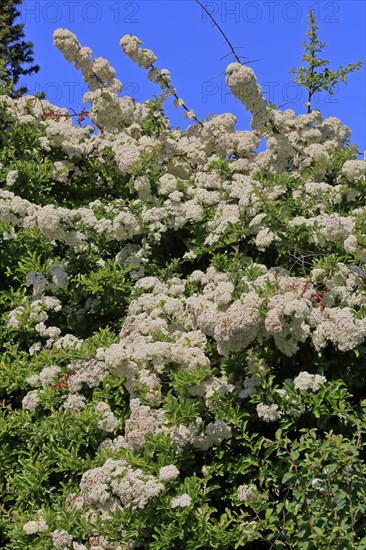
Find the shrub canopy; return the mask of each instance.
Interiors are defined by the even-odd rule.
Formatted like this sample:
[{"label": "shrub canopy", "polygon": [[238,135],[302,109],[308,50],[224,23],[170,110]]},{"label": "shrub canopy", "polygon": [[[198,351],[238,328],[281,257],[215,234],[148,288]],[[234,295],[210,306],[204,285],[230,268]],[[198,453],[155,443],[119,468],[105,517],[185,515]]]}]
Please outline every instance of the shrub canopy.
[{"label": "shrub canopy", "polygon": [[[252,115],[251,130],[235,131],[236,118],[228,112],[199,123],[190,108],[185,114],[194,120],[185,132],[172,128],[163,110],[164,101],[173,94],[177,108],[183,104],[170,81],[169,71],[155,67],[156,57],[132,34],[121,38],[122,49],[162,88],[159,97],[141,104],[119,93],[123,87],[109,63],[79,44],[74,33],[58,28],[54,36],[56,46],[82,73],[90,88],[83,99],[92,106],[75,117],[41,98],[0,96],[0,202],[1,284],[0,479],[1,500],[0,541],[8,550],[70,548],[74,550],[288,548],[366,548],[365,451],[366,403],[364,399],[366,262],[365,160],[357,160],[357,148],[350,143],[351,130],[335,117],[324,118],[318,109],[296,117],[292,110],[280,111],[266,104],[252,68],[234,62],[226,68],[227,85]],[[260,139],[266,138],[267,149],[257,154]]]}]

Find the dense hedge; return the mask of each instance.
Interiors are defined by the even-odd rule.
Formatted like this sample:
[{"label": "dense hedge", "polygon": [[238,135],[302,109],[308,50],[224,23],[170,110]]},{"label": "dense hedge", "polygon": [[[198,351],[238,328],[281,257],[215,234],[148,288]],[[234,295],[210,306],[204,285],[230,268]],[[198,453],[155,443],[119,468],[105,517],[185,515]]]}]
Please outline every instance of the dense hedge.
[{"label": "dense hedge", "polygon": [[[155,68],[156,57],[130,34],[120,41],[126,54],[149,70],[149,78],[162,87],[158,99],[141,104],[119,93],[122,87],[108,63],[80,45],[73,34],[61,28],[55,32],[55,44],[81,71],[90,88],[84,100],[92,103],[88,113],[79,113],[79,125],[66,111],[38,98],[0,96],[0,217],[1,271],[0,489],[1,493],[0,546],[9,550],[71,548],[75,550],[168,549],[292,549],[366,548],[365,424],[366,253],[365,161],[357,160],[357,148],[350,143],[350,130],[334,117],[324,119],[317,109],[296,117],[292,110],[282,112],[266,104],[252,69],[235,62],[227,67],[227,85],[253,115],[250,131],[235,131],[236,117],[225,113],[200,123],[190,109],[185,112],[194,122],[185,132],[171,128],[162,103],[174,94],[176,107],[182,106],[167,72]],[[255,152],[262,137],[267,138],[267,150]]]}]

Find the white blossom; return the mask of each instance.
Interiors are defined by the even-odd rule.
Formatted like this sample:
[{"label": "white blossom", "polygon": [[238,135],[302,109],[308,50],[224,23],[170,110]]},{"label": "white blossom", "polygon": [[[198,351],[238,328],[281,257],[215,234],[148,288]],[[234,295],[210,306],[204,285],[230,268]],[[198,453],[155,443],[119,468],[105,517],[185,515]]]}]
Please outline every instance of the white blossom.
[{"label": "white blossom", "polygon": [[178,468],[174,465],[169,465],[161,468],[160,467],[159,474],[159,479],[162,481],[169,481],[175,479],[179,476],[179,472]]},{"label": "white blossom", "polygon": [[299,375],[293,379],[295,389],[303,391],[309,390],[316,391],[320,389],[320,387],[326,383],[326,377],[316,374],[311,374],[305,371],[299,373]]},{"label": "white blossom", "polygon": [[14,184],[18,178],[19,174],[18,170],[10,170],[7,175],[6,180],[6,184],[9,186],[15,185]]},{"label": "white blossom", "polygon": [[192,499],[191,498],[188,494],[185,493],[183,494],[178,495],[172,499],[171,504],[171,508],[181,507],[185,507],[190,505],[192,503]]},{"label": "white blossom", "polygon": [[267,405],[262,403],[259,403],[256,408],[257,412],[259,418],[263,419],[266,422],[273,422],[279,419],[282,415],[282,411],[280,411],[278,405],[276,404]]},{"label": "white blossom", "polygon": [[42,510],[38,510],[38,520],[32,520],[28,522],[23,525],[23,529],[26,533],[31,535],[36,533],[43,532],[48,530],[48,525],[44,517],[43,516],[43,512]]},{"label": "white blossom", "polygon": [[248,484],[240,485],[237,490],[238,492],[238,497],[240,501],[247,502],[251,501],[256,498],[258,494],[258,490],[256,484],[251,483],[253,484],[246,485]]},{"label": "white blossom", "polygon": [[26,396],[24,397],[22,401],[22,405],[23,409],[29,410],[30,412],[34,412],[40,400],[39,392],[37,390],[33,390],[33,391],[28,392]]},{"label": "white blossom", "polygon": [[56,548],[69,548],[72,542],[72,537],[67,531],[63,530],[54,530],[52,534],[53,547]]}]

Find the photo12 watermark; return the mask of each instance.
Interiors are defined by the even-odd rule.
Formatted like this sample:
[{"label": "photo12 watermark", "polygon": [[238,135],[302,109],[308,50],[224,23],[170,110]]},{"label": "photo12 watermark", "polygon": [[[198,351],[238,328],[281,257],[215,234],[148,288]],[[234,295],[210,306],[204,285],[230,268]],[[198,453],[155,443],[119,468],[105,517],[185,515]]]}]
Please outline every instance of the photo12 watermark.
[{"label": "photo12 watermark", "polygon": [[210,16],[214,18],[217,23],[252,23],[265,22],[274,23],[280,19],[288,23],[296,23],[305,19],[309,8],[314,10],[317,21],[323,23],[339,23],[339,7],[338,3],[333,1],[325,2],[314,2],[311,6],[304,5],[304,2],[265,0],[262,1],[232,2],[202,2],[202,12],[201,19],[203,23],[207,23],[213,26],[214,24]]},{"label": "photo12 watermark", "polygon": [[101,1],[99,2],[86,0],[86,1],[69,0],[59,1],[25,0],[19,8],[21,21],[23,23],[29,22],[38,23],[48,23],[52,24],[81,22],[92,24],[99,23],[103,21],[116,24],[122,23],[131,24],[139,23],[140,2],[136,1]]},{"label": "photo12 watermark", "polygon": [[[71,104],[81,101],[84,95],[88,90],[87,86],[84,82],[76,81],[65,81],[61,82],[51,81],[46,82],[37,81],[28,83],[23,82],[19,85],[27,85],[27,95],[35,96],[44,93],[46,100],[52,103],[62,102],[66,108]],[[123,84],[123,97],[128,96],[136,100],[139,100],[138,95],[140,90],[138,84],[135,82],[131,81]]]},{"label": "photo12 watermark", "polygon": [[[277,105],[282,108],[291,108],[291,105],[297,104],[302,101],[307,101],[307,91],[295,82],[291,81],[286,83],[282,83],[277,81],[268,81],[263,83],[262,90],[263,96],[269,103]],[[211,102],[218,103],[223,103],[235,101],[236,103],[240,103],[238,97],[234,98],[230,89],[225,82],[219,83],[210,81],[202,82],[201,91],[201,95],[202,103],[206,104]],[[339,90],[338,84],[337,84],[332,95],[317,92],[313,95],[312,102],[314,105],[322,103],[325,104],[334,104],[340,102],[335,96]]]}]

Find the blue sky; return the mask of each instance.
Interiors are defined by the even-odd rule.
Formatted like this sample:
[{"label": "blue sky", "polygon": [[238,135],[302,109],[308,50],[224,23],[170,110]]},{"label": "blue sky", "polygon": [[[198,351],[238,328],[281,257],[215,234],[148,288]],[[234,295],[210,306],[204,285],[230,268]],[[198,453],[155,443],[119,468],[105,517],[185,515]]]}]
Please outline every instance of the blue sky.
[{"label": "blue sky", "polygon": [[[82,109],[82,96],[86,89],[80,74],[53,45],[52,32],[59,27],[67,28],[76,34],[81,44],[92,49],[95,57],[107,57],[124,86],[124,93],[142,101],[159,94],[158,86],[148,81],[146,71],[127,59],[119,45],[120,38],[127,33],[136,34],[147,48],[152,49],[158,58],[156,67],[170,69],[173,84],[189,108],[193,108],[200,119],[212,114],[231,112],[238,116],[237,129],[248,129],[250,117],[241,104],[228,94],[224,72],[227,64],[233,60],[232,56],[224,57],[229,51],[221,35],[194,0],[99,0],[24,0],[21,17],[25,25],[26,38],[34,43],[35,61],[41,66],[40,73],[23,79],[31,94],[44,89],[49,100],[60,106],[71,108],[78,112]],[[305,38],[307,9],[315,9],[320,27],[318,32],[322,41],[327,44],[322,57],[329,60],[331,70],[366,58],[366,40],[365,36],[366,4],[363,0],[309,1],[264,0],[260,1],[202,1],[214,16],[239,53],[248,60],[257,60],[251,64],[267,99],[279,105],[287,104],[281,109],[291,108],[298,114],[305,112],[306,91],[293,83],[288,71],[293,67],[299,67],[303,50],[302,43]],[[362,70],[349,75],[347,85],[341,84],[333,97],[323,93],[315,99],[313,107],[320,109],[324,116],[336,116],[352,129],[351,142],[357,144],[361,153],[366,149],[365,78],[366,70],[364,65]],[[174,127],[186,128],[188,122],[184,119],[182,109],[175,110],[170,99],[165,106]]]}]

